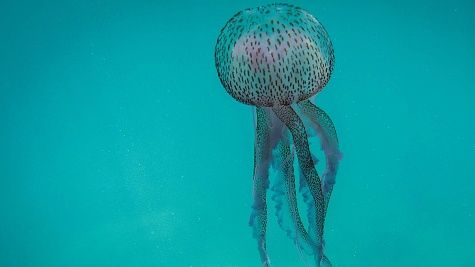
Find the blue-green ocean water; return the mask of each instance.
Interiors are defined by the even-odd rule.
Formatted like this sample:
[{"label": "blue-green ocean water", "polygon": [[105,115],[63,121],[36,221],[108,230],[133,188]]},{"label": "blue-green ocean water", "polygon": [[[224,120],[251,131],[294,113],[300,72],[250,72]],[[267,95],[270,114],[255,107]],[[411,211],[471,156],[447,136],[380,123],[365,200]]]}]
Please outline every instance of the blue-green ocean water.
[{"label": "blue-green ocean water", "polygon": [[[248,220],[251,208],[254,134],[251,107],[239,104],[226,94],[217,77],[213,56],[216,37],[227,19],[241,9],[261,5],[270,1],[1,1],[0,7],[0,266],[46,266],[259,266],[259,258]],[[335,266],[475,266],[475,20],[475,4],[470,0],[430,1],[344,1],[315,0],[291,2],[308,10],[324,24],[333,41],[337,66],[330,84],[317,97],[317,103],[329,113],[336,125],[344,155],[329,209],[326,225],[326,251]],[[268,247],[273,266],[304,266],[291,242],[279,228],[270,209]]]}]

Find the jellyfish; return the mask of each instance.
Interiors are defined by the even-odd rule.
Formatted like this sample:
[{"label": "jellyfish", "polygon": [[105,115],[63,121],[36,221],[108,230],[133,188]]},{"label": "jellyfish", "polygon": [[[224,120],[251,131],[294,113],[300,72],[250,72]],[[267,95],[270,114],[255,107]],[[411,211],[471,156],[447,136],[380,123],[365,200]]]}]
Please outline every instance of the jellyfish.
[{"label": "jellyfish", "polygon": [[[312,15],[303,9],[289,4],[270,4],[254,8],[246,9],[235,14],[220,31],[215,48],[215,63],[219,79],[226,91],[237,101],[254,107],[255,142],[254,148],[253,197],[252,211],[249,222],[256,240],[262,266],[271,266],[266,247],[266,230],[268,211],[267,195],[268,191],[274,204],[278,224],[299,250],[312,258],[316,266],[332,266],[325,254],[323,237],[325,218],[341,155],[338,145],[338,140],[334,124],[328,115],[313,102],[313,98],[329,81],[334,65],[334,53],[331,41],[322,24]],[[314,166],[317,162],[316,153],[311,152],[308,138],[318,136],[325,160],[325,168],[321,179]],[[301,215],[298,209],[297,193],[301,195],[307,209],[306,216]],[[296,177],[299,177],[299,185],[297,190]],[[309,223],[303,224],[305,216]],[[294,166],[295,157],[299,163]]]}]

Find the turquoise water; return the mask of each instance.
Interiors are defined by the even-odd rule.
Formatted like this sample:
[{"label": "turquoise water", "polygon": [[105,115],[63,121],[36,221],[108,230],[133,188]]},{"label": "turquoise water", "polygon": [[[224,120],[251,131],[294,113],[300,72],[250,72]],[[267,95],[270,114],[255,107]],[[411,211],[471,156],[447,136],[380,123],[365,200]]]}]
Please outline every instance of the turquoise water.
[{"label": "turquoise water", "polygon": [[[225,93],[217,78],[213,56],[215,40],[226,20],[239,10],[270,1],[48,1],[1,1],[0,6],[0,266],[259,266],[259,256],[248,225],[251,203],[254,134],[251,108],[238,103]],[[475,5],[469,1],[316,1],[291,1],[309,11],[324,24],[334,43],[336,67],[330,84],[317,98],[317,103],[329,113],[336,125],[344,155],[329,209],[326,225],[327,254],[335,266],[475,266],[475,163]],[[271,215],[269,219],[268,250],[274,266],[304,266],[296,250]]]}]

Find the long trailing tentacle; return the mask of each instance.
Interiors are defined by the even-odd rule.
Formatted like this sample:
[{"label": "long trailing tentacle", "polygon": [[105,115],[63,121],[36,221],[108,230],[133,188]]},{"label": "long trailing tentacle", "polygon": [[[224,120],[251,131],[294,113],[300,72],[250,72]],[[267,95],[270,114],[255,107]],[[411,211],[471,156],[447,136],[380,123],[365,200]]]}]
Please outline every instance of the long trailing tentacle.
[{"label": "long trailing tentacle", "polygon": [[316,219],[316,215],[317,217],[316,210],[314,200],[309,188],[307,185],[305,177],[302,172],[301,170],[299,173],[299,183],[300,181],[299,191],[303,197],[304,203],[306,204],[307,208],[307,218],[309,223],[308,226],[308,233],[310,237],[312,240],[316,240],[316,223],[315,225]]},{"label": "long trailing tentacle", "polygon": [[266,236],[267,214],[266,192],[269,184],[268,175],[271,157],[270,136],[270,122],[268,114],[265,108],[256,107],[256,114],[255,140],[254,155],[254,164],[253,187],[253,199],[252,212],[250,217],[249,224],[253,229],[253,236],[257,241],[258,249],[263,267],[268,267],[270,263],[266,248]]},{"label": "long trailing tentacle", "polygon": [[339,143],[335,127],[330,117],[321,109],[314,104],[309,99],[298,104],[298,107],[320,139],[321,146],[326,158],[326,168],[323,174],[323,178],[322,189],[325,201],[325,211],[327,208],[335,182],[338,166],[342,155],[339,149]]},{"label": "long trailing tentacle", "polygon": [[[288,130],[284,125],[282,130],[282,125],[273,124],[273,132],[277,131],[281,133],[280,135],[275,135],[279,140],[273,152],[273,157],[272,165],[276,172],[271,179],[271,188],[273,192],[272,199],[274,201],[279,225],[294,242],[297,247],[309,255],[315,254],[315,245],[309,236],[302,222],[298,209],[295,185],[295,180],[293,164],[294,153],[291,149]],[[283,124],[279,121],[278,123]]]},{"label": "long trailing tentacle", "polygon": [[315,259],[317,267],[321,265],[322,259],[325,264],[327,260],[323,253],[323,237],[325,214],[325,204],[321,186],[321,182],[317,172],[314,166],[314,162],[311,155],[307,138],[307,133],[304,124],[295,111],[289,106],[280,106],[272,108],[276,116],[290,129],[297,154],[300,169],[302,170],[307,185],[313,198],[316,211],[315,224],[316,234],[315,238],[316,248]]},{"label": "long trailing tentacle", "polygon": [[[316,226],[315,222],[317,217],[316,210],[312,195],[306,183],[304,175],[300,171],[300,178],[299,176],[300,185],[299,190],[303,197],[303,199],[307,206],[307,217],[309,222],[308,229],[308,233],[311,240],[316,240]],[[328,258],[324,254],[321,261],[323,267],[328,267],[332,266]],[[322,241],[324,247],[325,240]]]}]

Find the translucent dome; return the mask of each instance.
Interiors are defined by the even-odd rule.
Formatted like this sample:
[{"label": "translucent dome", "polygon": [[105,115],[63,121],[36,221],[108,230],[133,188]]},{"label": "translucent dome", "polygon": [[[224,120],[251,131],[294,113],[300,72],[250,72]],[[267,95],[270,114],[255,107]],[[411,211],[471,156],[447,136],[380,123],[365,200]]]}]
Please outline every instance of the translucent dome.
[{"label": "translucent dome", "polygon": [[220,80],[228,93],[238,101],[252,105],[269,107],[283,105],[289,105],[309,98],[321,90],[329,80],[333,69],[334,55],[331,41],[322,24],[313,16],[303,9],[287,4],[273,4],[244,10],[234,15],[226,24],[219,34],[215,50],[215,63]]}]

